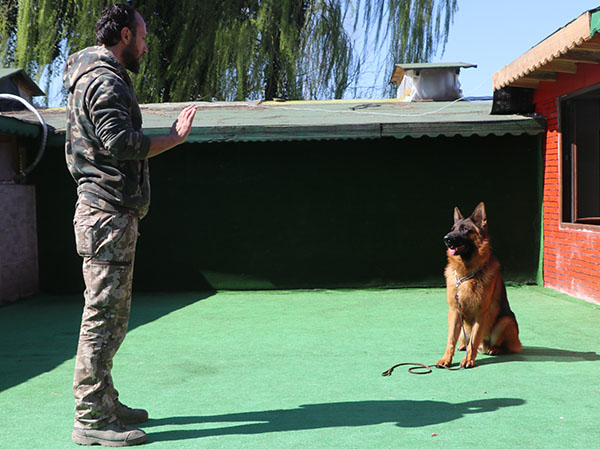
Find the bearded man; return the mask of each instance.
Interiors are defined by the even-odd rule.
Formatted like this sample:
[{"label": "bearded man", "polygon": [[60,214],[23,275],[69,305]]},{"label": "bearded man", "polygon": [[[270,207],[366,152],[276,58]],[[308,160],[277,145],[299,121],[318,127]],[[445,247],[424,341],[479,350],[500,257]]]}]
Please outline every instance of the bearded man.
[{"label": "bearded man", "polygon": [[104,10],[96,25],[97,46],[87,48],[70,56],[63,75],[64,86],[69,92],[67,108],[66,153],[67,166],[77,185],[77,202],[73,221],[77,251],[83,259],[83,274],[86,290],[74,375],[75,421],[72,437],[75,442],[82,445],[128,446],[144,443],[147,435],[141,430],[127,426],[147,421],[148,413],[142,409],[132,409],[121,403],[111,375],[113,359],[126,334],[130,310],[134,259],[138,233],[138,220],[147,214],[150,202],[150,191],[148,159],[184,142],[189,134],[197,107],[192,105],[183,109],[167,135],[149,137],[142,133],[142,117],[127,70],[137,74],[143,56],[147,53],[145,22],[141,15],[129,5],[111,5]]}]

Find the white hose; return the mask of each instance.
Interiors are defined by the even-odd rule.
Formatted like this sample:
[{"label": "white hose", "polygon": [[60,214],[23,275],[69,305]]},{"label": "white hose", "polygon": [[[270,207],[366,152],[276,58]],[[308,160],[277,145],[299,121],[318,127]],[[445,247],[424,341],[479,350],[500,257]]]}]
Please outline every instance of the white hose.
[{"label": "white hose", "polygon": [[43,118],[35,108],[25,100],[18,96],[10,94],[4,94],[0,93],[0,99],[19,101],[21,103],[29,110],[35,114],[42,126],[42,138],[37,156],[33,163],[19,175],[22,176],[27,176],[37,165],[40,161],[44,153],[47,137],[48,132],[47,125]]}]

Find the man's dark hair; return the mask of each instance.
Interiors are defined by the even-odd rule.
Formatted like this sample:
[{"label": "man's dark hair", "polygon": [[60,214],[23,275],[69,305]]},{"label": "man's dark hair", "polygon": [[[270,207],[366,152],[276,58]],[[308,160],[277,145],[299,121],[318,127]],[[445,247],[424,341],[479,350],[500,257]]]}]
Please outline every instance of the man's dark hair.
[{"label": "man's dark hair", "polygon": [[121,39],[121,30],[125,27],[129,28],[135,37],[136,14],[136,10],[131,6],[123,4],[114,4],[105,8],[96,24],[96,44],[110,46],[116,45]]}]

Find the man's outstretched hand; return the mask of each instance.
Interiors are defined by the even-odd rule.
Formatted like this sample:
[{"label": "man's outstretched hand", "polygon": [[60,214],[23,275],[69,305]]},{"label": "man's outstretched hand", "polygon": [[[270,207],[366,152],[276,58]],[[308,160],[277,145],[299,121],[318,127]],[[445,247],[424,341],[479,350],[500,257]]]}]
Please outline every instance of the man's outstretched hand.
[{"label": "man's outstretched hand", "polygon": [[153,157],[182,143],[186,140],[191,130],[193,122],[198,106],[194,105],[189,105],[182,110],[176,120],[172,125],[170,132],[166,135],[152,136],[150,142],[150,149],[147,157]]},{"label": "man's outstretched hand", "polygon": [[184,142],[187,138],[191,130],[193,121],[197,110],[199,106],[193,105],[189,105],[182,110],[179,115],[177,119],[173,124],[171,128],[170,134],[176,142],[176,145]]}]

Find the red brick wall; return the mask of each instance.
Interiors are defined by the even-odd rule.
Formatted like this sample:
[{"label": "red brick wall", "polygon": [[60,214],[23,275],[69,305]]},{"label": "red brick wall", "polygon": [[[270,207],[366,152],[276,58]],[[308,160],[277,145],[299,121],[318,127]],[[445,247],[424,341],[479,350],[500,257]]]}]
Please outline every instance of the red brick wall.
[{"label": "red brick wall", "polygon": [[577,74],[557,74],[557,82],[541,82],[534,95],[537,112],[547,117],[547,129],[543,152],[544,175],[543,196],[544,242],[543,275],[545,286],[580,298],[600,303],[600,226],[576,229],[561,222],[560,209],[560,137],[557,112],[557,97],[600,82],[600,66],[588,64],[578,64]]}]

